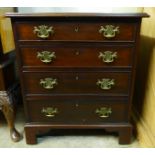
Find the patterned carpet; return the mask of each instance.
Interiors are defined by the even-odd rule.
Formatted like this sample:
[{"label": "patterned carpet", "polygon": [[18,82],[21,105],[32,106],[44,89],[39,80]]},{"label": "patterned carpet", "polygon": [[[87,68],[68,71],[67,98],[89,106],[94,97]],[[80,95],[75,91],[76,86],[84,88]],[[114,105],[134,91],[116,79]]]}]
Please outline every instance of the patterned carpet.
[{"label": "patterned carpet", "polygon": [[27,145],[25,141],[24,132],[24,116],[23,109],[24,108],[20,107],[17,112],[15,125],[17,130],[23,135],[23,136],[22,140],[16,143],[12,142],[10,138],[9,130],[7,126],[7,124],[3,117],[0,118],[0,148],[136,148],[140,147],[138,144],[137,140],[133,140],[133,142],[129,145],[119,145],[118,143],[118,139],[117,135],[113,134],[107,134],[95,131],[89,133],[88,131],[85,135],[85,133],[80,133],[79,135],[79,132],[74,134],[74,132],[70,134],[70,133],[67,132],[67,134],[61,134],[58,132],[55,134],[51,136],[45,136],[38,138],[37,137],[38,143],[35,145]]}]

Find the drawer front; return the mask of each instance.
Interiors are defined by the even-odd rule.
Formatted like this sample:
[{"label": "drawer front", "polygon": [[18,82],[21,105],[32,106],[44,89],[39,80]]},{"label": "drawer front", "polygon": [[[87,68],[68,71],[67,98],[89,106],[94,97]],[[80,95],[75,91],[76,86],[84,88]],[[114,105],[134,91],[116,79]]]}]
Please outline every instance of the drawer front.
[{"label": "drawer front", "polygon": [[130,73],[128,72],[123,73],[121,72],[116,72],[112,73],[106,72],[55,72],[47,73],[49,72],[33,73],[28,72],[30,73],[24,73],[23,76],[24,86],[24,90],[26,94],[50,94],[48,95],[57,94],[89,94],[112,95],[119,95],[123,94],[128,95],[130,83]]},{"label": "drawer front", "polygon": [[44,123],[61,124],[94,124],[113,123],[124,122],[128,120],[128,104],[122,101],[111,101],[110,103],[107,101],[96,99],[91,100],[89,99],[73,99],[71,98],[67,100],[60,97],[58,98],[60,99],[37,100],[29,101],[28,100],[26,105],[29,110],[28,111],[28,121],[31,122],[40,122]]},{"label": "drawer front", "polygon": [[136,28],[136,24],[132,23],[114,22],[113,21],[109,22],[79,22],[75,21],[71,22],[64,22],[60,21],[56,22],[52,22],[40,21],[41,22],[17,23],[16,26],[17,34],[19,40],[65,40],[86,40],[111,41],[134,41],[135,39]]},{"label": "drawer front", "polygon": [[75,44],[68,46],[65,44],[57,44],[50,47],[31,47],[33,48],[25,47],[21,48],[20,53],[22,60],[22,66],[25,67],[63,67],[61,68],[68,67],[130,67],[132,66],[133,56],[133,47],[125,46],[113,46],[115,45],[108,46],[100,44],[91,45],[89,44],[85,45],[81,45]]}]

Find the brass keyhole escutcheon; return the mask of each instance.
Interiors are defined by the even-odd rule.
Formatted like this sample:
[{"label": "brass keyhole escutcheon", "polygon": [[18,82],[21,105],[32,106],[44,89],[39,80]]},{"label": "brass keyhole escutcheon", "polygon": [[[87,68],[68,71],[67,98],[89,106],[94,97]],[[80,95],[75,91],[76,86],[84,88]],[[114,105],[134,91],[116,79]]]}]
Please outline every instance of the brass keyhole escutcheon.
[{"label": "brass keyhole escutcheon", "polygon": [[77,56],[81,53],[78,51],[76,51],[75,54]]},{"label": "brass keyhole escutcheon", "polygon": [[79,32],[79,28],[77,27],[76,26],[74,30],[76,33]]},{"label": "brass keyhole escutcheon", "polygon": [[77,76],[74,78],[77,80],[79,80],[79,77]]},{"label": "brass keyhole escutcheon", "polygon": [[75,106],[78,107],[79,107],[79,104],[77,102]]}]

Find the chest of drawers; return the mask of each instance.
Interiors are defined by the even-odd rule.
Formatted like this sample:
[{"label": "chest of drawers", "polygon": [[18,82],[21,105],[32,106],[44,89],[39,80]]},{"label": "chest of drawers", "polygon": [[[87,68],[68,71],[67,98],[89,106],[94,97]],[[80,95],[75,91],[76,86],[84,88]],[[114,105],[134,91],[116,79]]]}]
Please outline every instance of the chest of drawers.
[{"label": "chest of drawers", "polygon": [[147,17],[147,14],[97,14],[79,13],[65,14],[58,13],[56,14],[7,14],[11,19],[14,33],[19,70],[26,118],[25,131],[27,144],[35,144],[37,135],[47,132],[52,129],[104,129],[107,131],[117,132],[119,136],[119,143],[122,144],[130,143],[132,132],[132,126],[130,122],[130,117],[134,84],[134,80],[136,69],[136,60],[138,49],[138,45],[140,26],[142,17]]}]

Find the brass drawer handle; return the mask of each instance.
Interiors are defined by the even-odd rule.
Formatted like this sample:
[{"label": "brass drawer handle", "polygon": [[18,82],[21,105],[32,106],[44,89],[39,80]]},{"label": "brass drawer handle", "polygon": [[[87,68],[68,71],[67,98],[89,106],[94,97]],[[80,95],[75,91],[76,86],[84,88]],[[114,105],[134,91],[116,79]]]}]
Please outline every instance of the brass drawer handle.
[{"label": "brass drawer handle", "polygon": [[38,52],[37,54],[37,58],[41,59],[39,60],[45,63],[49,63],[53,61],[52,60],[56,58],[55,52],[43,51],[42,52]]},{"label": "brass drawer handle", "polygon": [[104,79],[98,80],[96,84],[99,86],[100,86],[101,89],[106,90],[110,90],[111,89],[114,84],[115,86],[115,82],[114,79],[102,78]]},{"label": "brass drawer handle", "polygon": [[44,79],[40,79],[40,84],[43,88],[48,89],[53,89],[55,85],[57,85],[58,84],[57,79],[50,78],[46,78]]},{"label": "brass drawer handle", "polygon": [[108,118],[112,113],[112,112],[111,108],[103,107],[100,108],[95,110],[95,113],[98,114],[99,117],[104,118]]},{"label": "brass drawer handle", "polygon": [[40,111],[45,114],[46,117],[55,117],[55,113],[56,115],[58,113],[58,109],[56,108],[50,107],[46,107],[48,108],[44,108]]},{"label": "brass drawer handle", "polygon": [[117,52],[106,51],[104,52],[100,52],[98,58],[102,58],[102,61],[106,63],[110,63],[114,61],[114,58],[117,58]]},{"label": "brass drawer handle", "polygon": [[119,31],[119,27],[118,26],[116,27],[112,25],[107,25],[104,27],[105,26],[101,26],[101,29],[100,27],[99,33],[103,34],[104,37],[109,38],[107,39],[114,38],[116,36],[116,32],[118,35]]},{"label": "brass drawer handle", "polygon": [[52,25],[51,27],[49,27],[45,25],[39,25],[41,26],[36,27],[38,26],[35,26],[33,31],[35,35],[36,33],[37,37],[44,39],[48,38],[50,34],[53,34],[54,32]]}]

